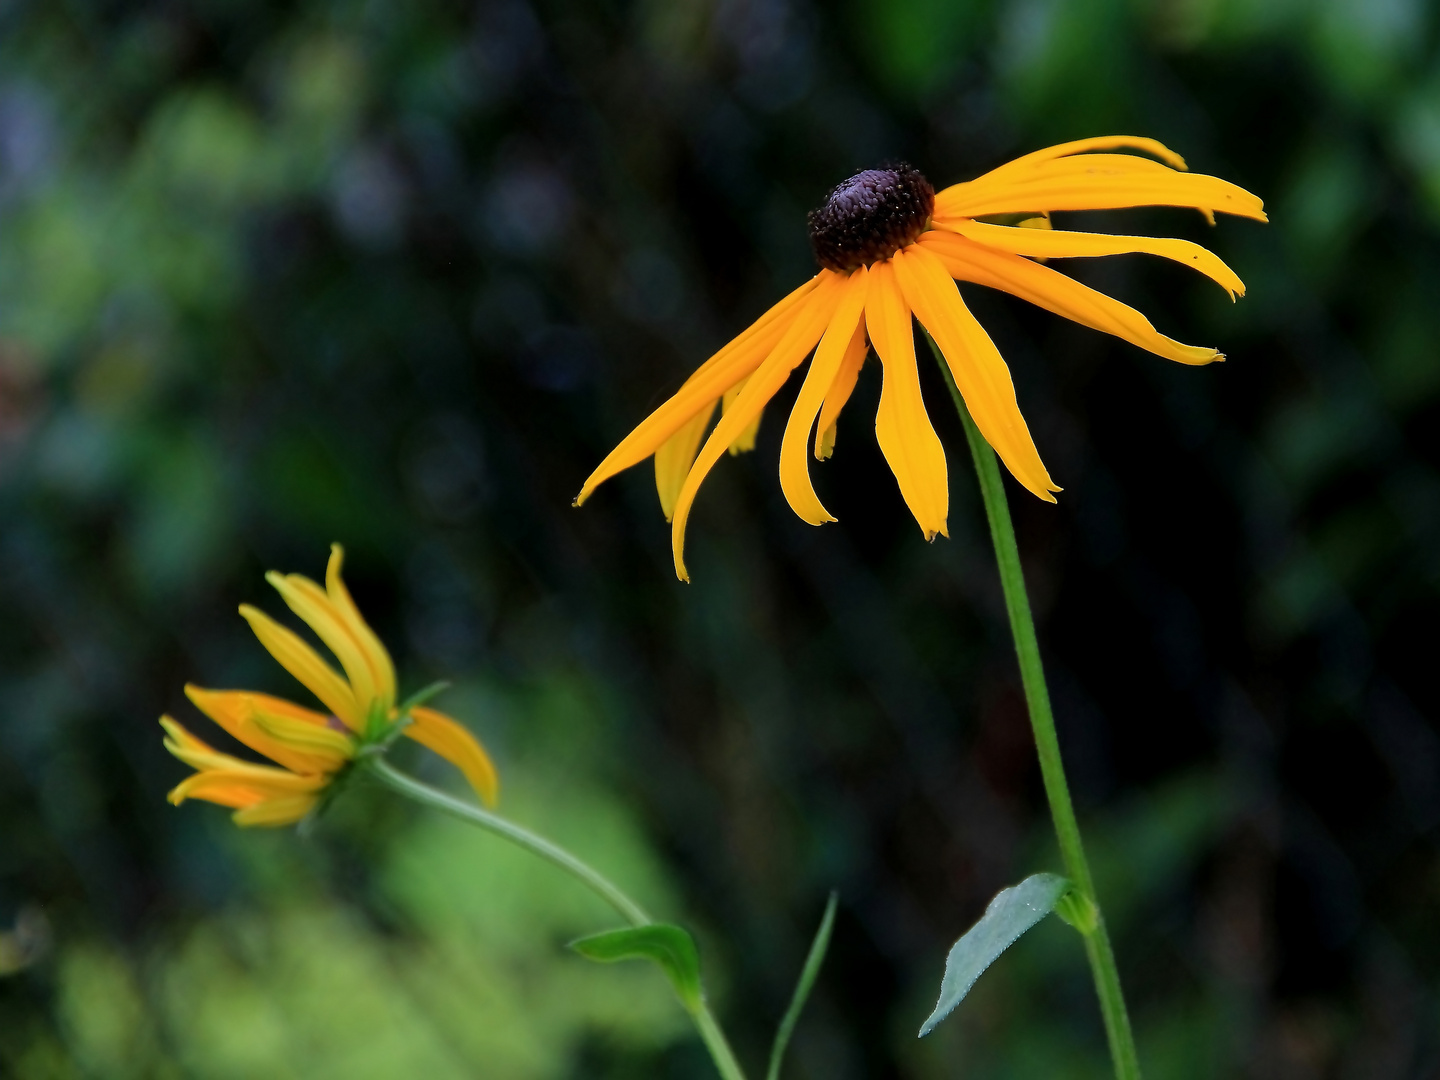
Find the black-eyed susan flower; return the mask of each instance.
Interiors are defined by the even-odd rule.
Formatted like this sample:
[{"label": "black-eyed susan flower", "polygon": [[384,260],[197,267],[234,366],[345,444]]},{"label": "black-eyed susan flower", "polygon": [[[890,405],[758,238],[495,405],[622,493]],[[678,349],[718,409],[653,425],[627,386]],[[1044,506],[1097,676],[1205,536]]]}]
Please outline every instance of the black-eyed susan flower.
[{"label": "black-eyed susan flower", "polygon": [[322,712],[265,694],[246,691],[214,691],[186,685],[188,699],[235,739],[275,763],[267,766],[212,749],[167,715],[161,718],[167,750],[197,770],[168,794],[176,806],[189,797],[235,808],[234,821],[241,826],[280,826],[295,823],[316,807],[325,791],[348,766],[370,748],[380,748],[401,733],[455,763],[487,806],[495,804],[499,778],[486,752],[465,727],[441,712],[419,705],[397,705],[395,669],[387,650],[362,617],[342,580],[343,548],[333,544],[324,587],[302,575],[269,572],[266,579],[338,660],[343,675],[297,634],[249,604],[239,610],[269,653],[329,711]]},{"label": "black-eyed susan flower", "polygon": [[[1204,364],[1224,358],[1217,350],[1186,345],[1158,333],[1143,314],[1043,264],[1042,260],[1137,253],[1157,255],[1196,268],[1237,298],[1245,289],[1239,277],[1212,252],[1186,240],[1064,231],[1051,228],[1050,212],[1164,205],[1198,208],[1213,223],[1215,211],[1266,221],[1260,198],[1222,179],[1188,173],[1183,158],[1153,139],[1119,136],[1082,140],[1042,149],[937,194],[921,173],[904,164],[859,173],[836,187],[809,220],[812,245],[822,269],[702,365],[685,384],[616,447],[585,482],[575,502],[581,504],[601,482],[653,455],[661,507],[670,522],[676,575],[688,581],[682,547],[688,515],[701,483],[722,455],[752,448],[763,408],[795,369],[815,351],[783,435],[779,467],[782,490],[795,513],[812,525],[834,520],[813,492],[805,454],[814,428],[814,456],[823,460],[833,452],[836,422],[872,346],[882,364],[882,387],[875,425],[877,441],[925,538],[947,534],[948,492],[946,458],[921,399],[911,316],[916,317],[935,340],[977,426],[1016,479],[1035,496],[1053,503],[1057,490],[1027,430],[1004,359],[961,299],[956,280],[994,287],[1179,363]],[[706,437],[718,404],[722,416]]]}]

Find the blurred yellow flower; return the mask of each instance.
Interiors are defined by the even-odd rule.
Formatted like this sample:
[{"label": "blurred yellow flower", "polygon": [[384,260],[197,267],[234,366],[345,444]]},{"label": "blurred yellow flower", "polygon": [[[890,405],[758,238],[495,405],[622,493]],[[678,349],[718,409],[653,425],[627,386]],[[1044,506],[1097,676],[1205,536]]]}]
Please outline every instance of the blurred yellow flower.
[{"label": "blurred yellow flower", "polygon": [[213,691],[186,685],[188,699],[234,738],[276,764],[258,764],[212,749],[169,716],[161,717],[167,750],[197,771],[168,794],[176,806],[189,797],[235,808],[234,821],[241,826],[280,826],[295,823],[316,807],[326,787],[368,748],[382,748],[399,731],[458,766],[483,802],[493,806],[498,796],[498,776],[487,754],[468,729],[443,713],[418,705],[397,709],[395,669],[387,650],[361,616],[341,578],[343,548],[333,544],[324,587],[301,575],[268,573],[267,578],[294,613],[304,620],[340,663],[343,676],[298,635],[249,604],[239,609],[267,650],[329,710],[328,715],[266,694],[244,691]]},{"label": "blurred yellow flower", "polygon": [[[936,192],[919,172],[904,164],[859,173],[836,187],[809,220],[812,245],[822,269],[702,365],[685,384],[615,448],[583,484],[576,506],[609,477],[653,455],[661,507],[670,522],[676,575],[688,581],[682,547],[688,514],[701,483],[722,455],[751,449],[763,407],[811,352],[815,353],[783,434],[779,469],[782,489],[794,512],[812,525],[834,520],[813,491],[805,456],[813,426],[815,457],[823,460],[833,452],[836,419],[854,387],[870,345],[879,356],[884,375],[875,426],[878,443],[925,538],[947,533],[948,487],[945,455],[921,400],[911,318],[916,316],[938,344],[975,423],[1015,478],[1038,498],[1053,502],[1057,490],[1039,456],[1017,403],[1008,368],[992,341],[964,304],[954,280],[991,286],[1180,363],[1203,364],[1224,358],[1214,349],[1188,346],[1158,333],[1141,313],[1042,264],[1047,259],[1145,253],[1168,258],[1205,273],[1235,297],[1245,291],[1238,276],[1209,250],[1184,240],[1053,230],[1049,212],[1165,205],[1199,208],[1213,224],[1215,211],[1266,221],[1260,199],[1223,179],[1187,173],[1184,159],[1153,139],[1117,135],[1070,142],[1025,155],[976,179]],[[722,418],[704,438],[718,403]],[[1138,150],[1152,157],[1102,151]]]}]

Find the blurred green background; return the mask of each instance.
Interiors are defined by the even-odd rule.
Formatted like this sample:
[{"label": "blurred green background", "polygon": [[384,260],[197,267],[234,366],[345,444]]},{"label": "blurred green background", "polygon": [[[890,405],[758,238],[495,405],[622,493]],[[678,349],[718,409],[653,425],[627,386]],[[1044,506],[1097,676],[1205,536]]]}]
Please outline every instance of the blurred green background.
[{"label": "blurred green background", "polygon": [[[20,1077],[697,1077],[711,1068],[658,977],[642,968],[590,968],[561,946],[613,917],[546,867],[374,790],[348,795],[314,837],[234,830],[219,808],[163,802],[185,770],[160,748],[162,710],[206,730],[179,691],[184,682],[294,692],[234,612],[241,601],[283,610],[260,576],[267,567],[319,575],[331,540],[346,543],[351,588],[396,655],[407,687],[454,678],[440,704],[472,725],[501,765],[506,811],[592,858],[657,912],[695,927],[720,1013],[756,1073],[830,887],[843,898],[834,947],[788,1064],[793,1078],[1103,1077],[1106,1051],[1080,947],[1054,919],[1020,942],[935,1036],[917,1043],[950,944],[999,888],[1057,863],[963,437],[932,370],[921,373],[952,466],[951,540],[924,545],[869,434],[878,374],[868,368],[816,486],[842,523],[815,531],[792,517],[775,481],[783,392],[752,456],[722,462],[700,498],[687,549],[695,584],[676,584],[649,469],[633,469],[576,511],[569,500],[601,456],[716,347],[813,271],[803,214],[852,171],[903,156],[942,186],[1054,141],[1114,132],[1150,135],[1267,200],[1271,226],[1162,210],[1071,216],[1076,227],[1184,235],[1214,247],[1250,285],[1237,306],[1199,276],[1141,257],[1064,264],[1065,270],[1144,309],[1163,332],[1228,353],[1224,366],[1183,369],[1004,297],[964,290],[1012,365],[1022,406],[1063,496],[1049,508],[1010,487],[1061,729],[1150,1077],[1440,1077],[1440,633],[1440,12],[1422,0],[851,0],[482,0],[478,3],[10,2],[0,6],[0,916],[11,974],[0,980],[0,1073]],[[416,752],[405,764],[453,786],[444,764]]]}]

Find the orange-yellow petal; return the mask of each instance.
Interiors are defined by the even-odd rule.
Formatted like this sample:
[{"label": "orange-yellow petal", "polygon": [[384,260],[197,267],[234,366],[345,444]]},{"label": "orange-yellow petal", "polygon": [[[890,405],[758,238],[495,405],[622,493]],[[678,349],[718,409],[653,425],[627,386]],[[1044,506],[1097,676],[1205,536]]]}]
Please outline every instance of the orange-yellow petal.
[{"label": "orange-yellow petal", "polygon": [[873,265],[865,311],[868,334],[883,367],[882,393],[876,419],[876,439],[899,484],[903,498],[929,541],[937,534],[947,535],[948,479],[944,450],[929,420],[921,394],[915,355],[911,314],[889,261]]},{"label": "orange-yellow petal", "polygon": [[364,731],[365,714],[356,700],[350,684],[342,677],[307,643],[296,634],[253,606],[242,604],[239,610],[268,652],[335,715],[354,731]]},{"label": "orange-yellow petal", "polygon": [[823,269],[817,276],[818,284],[794,314],[784,335],[750,377],[745,387],[729,411],[724,414],[706,441],[688,475],[677,502],[672,523],[672,548],[677,576],[684,581],[689,581],[683,560],[684,531],[690,510],[701,483],[719,458],[760,412],[793,370],[817,344],[840,298],[847,276]]},{"label": "orange-yellow petal", "polygon": [[499,795],[499,778],[493,763],[477,739],[463,725],[437,710],[418,706],[409,711],[413,722],[403,729],[405,735],[443,757],[459,768],[479,797],[488,806],[495,806]]},{"label": "orange-yellow petal", "polygon": [[1045,266],[973,242],[950,232],[933,231],[923,235],[918,245],[938,256],[952,277],[996,288],[1082,324],[1116,336],[1163,357],[1185,364],[1202,365],[1225,358],[1217,350],[1186,345],[1157,332],[1142,313]]},{"label": "orange-yellow petal", "polygon": [[834,520],[815,494],[808,471],[807,446],[810,430],[828,392],[833,385],[863,317],[869,274],[863,265],[850,275],[841,298],[817,348],[788,420],[781,446],[779,468],[782,491],[795,513],[810,524],[817,525]]},{"label": "orange-yellow petal", "polygon": [[1013,227],[987,224],[966,219],[946,223],[936,222],[936,226],[955,233],[991,248],[1011,254],[1034,258],[1094,257],[1136,253],[1156,255],[1193,268],[1211,278],[1234,298],[1245,295],[1244,282],[1217,255],[1200,245],[1180,239],[1105,234],[1026,227]]},{"label": "orange-yellow petal", "polygon": [[833,453],[838,417],[852,393],[869,350],[869,344],[866,337],[865,322],[862,317],[858,322],[834,380],[826,394],[817,425],[814,452],[817,460],[826,460]]},{"label": "orange-yellow petal", "polygon": [[169,800],[177,806],[187,798],[212,800],[216,792],[249,793],[255,797],[255,801],[270,797],[317,793],[330,783],[331,777],[319,774],[303,776],[285,770],[267,766],[250,765],[231,758],[232,763],[224,767],[207,768],[188,777],[169,793]]},{"label": "orange-yellow petal", "polygon": [[672,519],[675,504],[714,412],[716,402],[711,401],[709,408],[703,408],[659,447],[655,453],[656,484],[663,514],[667,522]]},{"label": "orange-yellow petal", "polygon": [[1151,160],[1130,155],[1088,154],[1044,161],[1024,170],[955,185],[937,194],[934,215],[938,219],[1039,211],[1094,210],[1160,205],[1201,208],[1265,221],[1262,200],[1242,188],[1213,176],[1178,172]]},{"label": "orange-yellow petal", "polygon": [[[353,745],[348,737],[330,728],[325,716],[273,696],[244,691],[213,691],[187,684],[184,692],[195,705],[234,738],[286,768],[302,773],[334,771],[353,755]],[[281,731],[290,731],[286,724],[295,726],[296,738],[282,737]]]},{"label": "orange-yellow petal", "polygon": [[990,338],[965,305],[955,285],[939,259],[918,244],[894,255],[895,274],[907,302],[940,348],[965,403],[979,430],[1023,486],[1045,501],[1053,502],[1056,488],[1044,466],[1018,406],[1008,367]]},{"label": "orange-yellow petal", "polygon": [[770,309],[745,331],[730,342],[695,371],[675,395],[653,412],[611,451],[585,482],[573,503],[580,506],[600,483],[652,455],[676,432],[738,382],[749,376],[772,351],[787,331],[795,314],[819,285],[821,274],[802,285]]},{"label": "orange-yellow petal", "polygon": [[396,693],[396,678],[392,660],[384,645],[361,615],[342,578],[344,551],[340,544],[333,542],[326,577],[326,592],[333,610],[347,628],[361,650],[371,674],[377,696],[385,713],[394,704]]},{"label": "orange-yellow petal", "polygon": [[270,798],[238,810],[231,816],[235,824],[242,827],[282,827],[297,823],[307,815],[318,803],[318,795],[292,795]]}]

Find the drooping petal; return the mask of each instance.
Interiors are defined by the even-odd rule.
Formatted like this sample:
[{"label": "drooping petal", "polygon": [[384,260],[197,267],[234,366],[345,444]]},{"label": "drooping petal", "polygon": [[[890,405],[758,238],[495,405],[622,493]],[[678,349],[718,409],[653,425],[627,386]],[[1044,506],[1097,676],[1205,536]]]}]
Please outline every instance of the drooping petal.
[{"label": "drooping petal", "polygon": [[287,606],[309,626],[339,661],[350,683],[356,704],[363,716],[369,716],[381,700],[376,675],[366,648],[353,634],[346,620],[336,609],[325,590],[309,578],[299,574],[285,575],[273,571],[266,573],[266,579],[280,594]]},{"label": "drooping petal", "polygon": [[[729,445],[728,450],[731,457],[754,450],[763,411],[763,406],[761,412],[757,412],[754,417]],[[738,398],[748,380],[748,377],[727,390],[721,400],[722,415],[727,412]]]},{"label": "drooping petal", "polygon": [[253,606],[242,604],[239,610],[268,652],[335,715],[354,731],[362,732],[365,725],[365,714],[356,700],[350,684],[330,667],[313,648],[296,634]]},{"label": "drooping petal", "polygon": [[1105,234],[1037,228],[1015,227],[987,224],[966,219],[950,222],[936,222],[936,226],[997,250],[1030,258],[1094,257],[1136,253],[1156,255],[1190,267],[1206,275],[1227,291],[1233,299],[1244,295],[1245,287],[1238,275],[1216,255],[1201,245],[1179,239]]},{"label": "drooping petal", "polygon": [[701,483],[732,442],[746,428],[783,384],[791,372],[817,344],[839,301],[847,276],[823,269],[817,277],[819,284],[794,314],[784,335],[752,375],[731,409],[723,415],[706,441],[688,475],[677,502],[672,524],[672,548],[677,576],[683,581],[689,581],[683,560],[684,531],[690,510]]},{"label": "drooping petal", "polygon": [[787,331],[793,317],[819,285],[826,272],[822,271],[771,308],[745,331],[730,342],[695,371],[675,395],[653,412],[611,451],[585,482],[573,504],[580,506],[600,483],[649,457],[677,431],[739,381],[749,376],[772,351]]},{"label": "drooping petal", "polygon": [[[333,771],[353,754],[353,745],[347,737],[329,727],[325,716],[273,696],[244,691],[213,691],[186,684],[186,696],[203,712],[238,741],[287,768],[301,773]],[[286,738],[263,722],[262,718],[273,718],[281,725],[294,725],[299,738]]]},{"label": "drooping petal", "polygon": [[388,651],[360,613],[343,580],[341,573],[344,555],[343,547],[335,542],[331,548],[331,555],[327,566],[326,591],[333,610],[345,625],[365,656],[382,709],[387,713],[394,703],[396,694],[396,679],[393,663]]},{"label": "drooping petal", "polygon": [[833,385],[863,319],[869,272],[863,265],[850,275],[841,298],[817,348],[787,423],[780,452],[779,473],[783,493],[796,514],[813,526],[835,520],[816,497],[808,471],[807,447],[810,430],[827,394]]},{"label": "drooping petal", "polygon": [[904,499],[928,540],[947,534],[948,478],[944,451],[926,412],[918,379],[911,314],[889,261],[873,265],[865,311],[868,334],[883,367],[882,391],[876,419],[876,439],[900,487]]},{"label": "drooping petal", "polygon": [[1019,482],[1043,501],[1054,502],[1055,486],[1041,460],[1018,404],[1008,368],[993,342],[966,307],[954,282],[939,259],[917,244],[893,256],[896,277],[907,302],[936,341],[976,425]]},{"label": "drooping petal", "polygon": [[814,451],[817,460],[824,460],[830,457],[834,449],[838,417],[853,391],[869,350],[864,318],[858,322],[834,380],[825,397],[817,424]]},{"label": "drooping petal", "polygon": [[1186,345],[1157,332],[1143,314],[1046,266],[977,244],[951,232],[933,231],[922,235],[918,245],[938,256],[951,277],[996,288],[1082,324],[1116,336],[1163,357],[1185,364],[1200,365],[1225,359],[1217,350]]},{"label": "drooping petal", "polygon": [[1161,159],[1164,163],[1177,170],[1186,171],[1188,167],[1183,157],[1156,140],[1147,137],[1127,136],[1099,136],[1050,146],[1016,158],[976,178],[976,182],[1003,177],[1013,172],[1020,172],[1039,163],[1063,157],[1090,152],[1123,149],[1141,150]]},{"label": "drooping petal", "polygon": [[715,409],[715,401],[703,409],[662,444],[655,454],[656,485],[663,513],[667,522],[672,519],[675,505],[686,476],[690,469]]},{"label": "drooping petal", "polygon": [[1178,172],[1148,159],[1127,155],[1090,154],[1043,161],[1023,171],[956,185],[937,194],[934,216],[941,219],[1039,211],[1096,210],[1162,205],[1200,208],[1266,221],[1262,201],[1250,192],[1214,176]]},{"label": "drooping petal", "polygon": [[405,735],[441,756],[459,768],[483,803],[493,807],[499,798],[499,780],[497,771],[483,747],[467,728],[452,718],[434,709],[418,706],[409,711],[413,722],[402,730]]},{"label": "drooping petal", "polygon": [[242,827],[282,827],[297,823],[307,815],[318,803],[318,796],[309,795],[275,797],[236,811],[232,816],[233,823]]}]

